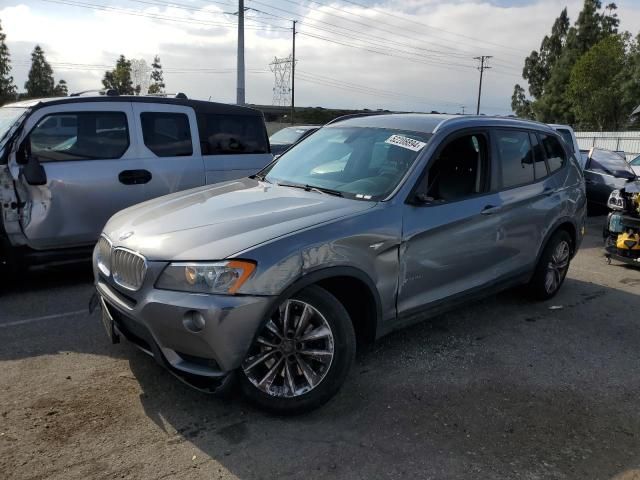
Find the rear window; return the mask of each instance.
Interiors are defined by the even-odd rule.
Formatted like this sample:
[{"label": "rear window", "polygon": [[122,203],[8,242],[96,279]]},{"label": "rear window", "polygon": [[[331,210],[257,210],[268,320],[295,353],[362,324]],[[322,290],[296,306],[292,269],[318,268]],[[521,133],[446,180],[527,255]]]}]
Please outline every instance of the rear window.
[{"label": "rear window", "polygon": [[122,112],[88,112],[70,113],[66,112],[62,114],[55,114],[43,117],[29,135],[31,153],[41,161],[93,160],[112,159],[120,158],[127,151],[129,144],[129,138],[126,114]]},{"label": "rear window", "polygon": [[256,116],[222,115],[218,114],[198,114],[202,151],[203,155],[253,154],[269,153],[269,148],[264,123],[262,117]]},{"label": "rear window", "polygon": [[159,157],[168,157],[189,156],[193,154],[191,135],[189,124],[188,116],[182,113],[154,112],[145,112],[141,114],[141,120],[143,135],[143,139],[146,146]]}]

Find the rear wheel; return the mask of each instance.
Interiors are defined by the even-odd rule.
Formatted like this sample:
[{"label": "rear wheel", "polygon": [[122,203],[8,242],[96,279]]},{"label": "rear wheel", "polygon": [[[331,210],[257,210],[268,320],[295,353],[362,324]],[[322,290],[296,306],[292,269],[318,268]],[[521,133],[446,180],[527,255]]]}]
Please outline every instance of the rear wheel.
[{"label": "rear wheel", "polygon": [[240,384],[244,393],[252,402],[265,409],[278,414],[293,414],[305,412],[319,407],[335,395],[345,380],[355,355],[355,336],[352,323],[346,310],[334,296],[320,287],[311,286],[283,301],[259,333],[240,369]]},{"label": "rear wheel", "polygon": [[572,252],[572,241],[570,236],[565,230],[560,230],[553,235],[547,244],[540,258],[533,277],[530,282],[528,290],[534,298],[541,300],[546,300],[551,298],[556,295],[565,280],[570,264]]}]

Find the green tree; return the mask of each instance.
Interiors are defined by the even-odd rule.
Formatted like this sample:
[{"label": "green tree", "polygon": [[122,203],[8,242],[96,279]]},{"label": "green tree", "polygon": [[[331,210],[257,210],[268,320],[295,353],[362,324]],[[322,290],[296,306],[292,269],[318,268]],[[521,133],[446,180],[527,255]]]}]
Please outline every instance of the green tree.
[{"label": "green tree", "polygon": [[[634,110],[640,103],[640,33],[631,44],[628,53],[628,63],[627,61],[628,74],[623,82],[622,88],[624,101],[623,99],[624,105],[633,105]],[[634,128],[640,127],[640,117],[636,116],[632,124]]]},{"label": "green tree", "polygon": [[[617,6],[613,3],[608,4],[603,11],[601,0],[584,0],[583,7],[572,27],[565,7],[553,24],[550,35],[545,36],[538,51],[533,51],[525,60],[522,76],[527,82],[532,99],[529,105],[534,118],[549,123],[573,123],[575,119],[573,105],[568,95],[568,91],[571,71],[578,59],[594,45],[603,39],[617,33],[619,19],[616,12]],[[512,99],[521,99],[521,93],[516,85]]]},{"label": "green tree", "polygon": [[10,74],[11,70],[11,64],[9,50],[5,43],[6,35],[2,30],[2,27],[0,23],[0,105],[16,99],[16,88],[13,82],[13,78]]},{"label": "green tree", "polygon": [[162,67],[159,56],[157,54],[154,58],[152,65],[151,79],[151,83],[148,89],[148,93],[153,94],[164,93],[165,86],[163,78],[163,72]]},{"label": "green tree", "polygon": [[569,100],[573,103],[573,107],[578,124],[583,127],[594,127],[599,130],[619,130],[626,126],[630,113],[636,105],[625,95],[625,89],[631,79],[630,74],[629,58],[626,53],[627,41],[624,35],[611,35],[599,42],[577,60],[571,72],[568,93]]},{"label": "green tree", "polygon": [[131,62],[126,59],[124,55],[120,55],[119,59],[118,59],[114,70],[105,72],[102,82],[105,89],[115,89],[120,95],[133,95],[135,92],[133,85],[131,73]]},{"label": "green tree", "polygon": [[537,98],[543,95],[545,84],[550,78],[552,69],[560,57],[565,43],[570,24],[566,7],[554,22],[550,36],[545,36],[541,42],[540,51],[533,51],[525,60],[525,64],[523,70],[523,78],[529,82],[529,91],[532,96]]},{"label": "green tree", "polygon": [[68,88],[65,80],[61,79],[55,87],[53,92],[55,96],[59,97],[68,96]]},{"label": "green tree", "polygon": [[54,95],[55,82],[53,76],[53,71],[50,65],[46,60],[44,52],[40,46],[36,45],[31,55],[31,67],[28,74],[28,78],[24,85],[27,97],[36,98],[49,97]]},{"label": "green tree", "polygon": [[519,118],[533,119],[533,113],[531,107],[531,101],[527,99],[525,90],[517,83],[514,88],[514,92],[512,96],[511,103],[511,107],[514,112]]}]

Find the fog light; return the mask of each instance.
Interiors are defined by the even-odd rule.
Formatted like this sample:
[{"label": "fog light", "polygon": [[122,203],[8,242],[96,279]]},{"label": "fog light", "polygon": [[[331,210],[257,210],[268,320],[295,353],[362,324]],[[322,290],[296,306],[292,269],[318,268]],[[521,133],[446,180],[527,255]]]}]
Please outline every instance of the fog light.
[{"label": "fog light", "polygon": [[184,314],[183,323],[184,327],[188,330],[195,333],[203,330],[206,325],[205,319],[201,313],[196,311],[189,311]]}]

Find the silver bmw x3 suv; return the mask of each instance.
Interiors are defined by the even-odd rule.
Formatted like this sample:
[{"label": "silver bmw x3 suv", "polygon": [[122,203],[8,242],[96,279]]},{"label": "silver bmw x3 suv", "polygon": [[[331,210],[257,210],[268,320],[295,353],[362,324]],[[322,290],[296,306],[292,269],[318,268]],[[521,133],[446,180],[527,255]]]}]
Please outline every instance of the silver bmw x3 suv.
[{"label": "silver bmw x3 suv", "polygon": [[329,123],[254,176],[165,196],[123,210],[110,219],[94,252],[95,282],[108,334],[115,341],[124,335],[180,378],[201,389],[214,390],[234,373],[245,395],[261,407],[280,413],[295,413],[318,407],[336,394],[348,374],[358,344],[371,341],[391,331],[472,299],[518,284],[534,297],[547,300],[557,293],[583,236],[586,200],[581,167],[553,129],[542,124],[512,119],[411,114],[348,116]]}]

